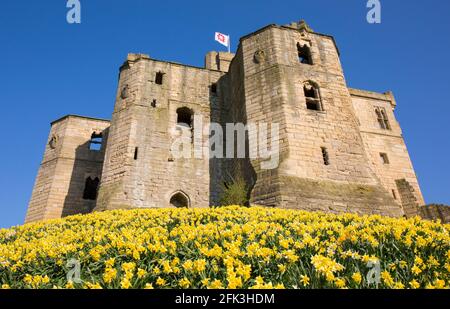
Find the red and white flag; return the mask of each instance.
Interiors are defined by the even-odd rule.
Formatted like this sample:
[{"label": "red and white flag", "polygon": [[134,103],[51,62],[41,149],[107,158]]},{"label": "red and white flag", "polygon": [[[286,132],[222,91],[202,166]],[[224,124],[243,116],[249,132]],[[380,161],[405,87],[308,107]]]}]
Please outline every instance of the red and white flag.
[{"label": "red and white flag", "polygon": [[219,32],[215,32],[215,40],[221,44],[229,48],[230,46],[230,39],[229,35],[226,35]]}]

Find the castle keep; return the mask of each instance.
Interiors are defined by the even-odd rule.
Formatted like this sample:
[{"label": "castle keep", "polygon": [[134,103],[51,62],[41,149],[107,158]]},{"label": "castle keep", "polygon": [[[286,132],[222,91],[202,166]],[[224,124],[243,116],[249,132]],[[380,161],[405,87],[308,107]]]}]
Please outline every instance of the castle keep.
[{"label": "castle keep", "polygon": [[[282,26],[270,25],[241,38],[236,54],[212,51],[206,55],[204,68],[157,60],[142,54],[130,54],[120,69],[116,100],[111,121],[73,115],[66,116],[53,122],[28,209],[26,222],[36,221],[81,213],[121,208],[206,207],[218,204],[224,182],[241,177],[248,184],[250,203],[273,207],[396,216],[408,216],[411,203],[425,205],[418,182],[394,112],[396,102],[391,92],[380,93],[348,88],[334,37],[314,32],[304,22]],[[193,130],[193,115],[201,115],[204,123],[279,123],[279,165],[273,169],[261,170],[260,159],[246,158],[175,158],[170,150],[179,130]],[[207,141],[209,133],[202,130],[201,136],[193,136]]]}]

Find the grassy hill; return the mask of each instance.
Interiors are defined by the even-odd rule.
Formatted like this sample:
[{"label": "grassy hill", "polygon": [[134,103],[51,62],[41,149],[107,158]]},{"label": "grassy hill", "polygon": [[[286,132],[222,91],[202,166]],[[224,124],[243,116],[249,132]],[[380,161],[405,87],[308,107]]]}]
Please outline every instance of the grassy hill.
[{"label": "grassy hill", "polygon": [[75,216],[0,230],[0,287],[5,288],[377,288],[450,288],[450,226],[418,219],[396,219],[377,216],[339,215],[264,208],[230,207],[210,209],[177,209],[121,210]]}]

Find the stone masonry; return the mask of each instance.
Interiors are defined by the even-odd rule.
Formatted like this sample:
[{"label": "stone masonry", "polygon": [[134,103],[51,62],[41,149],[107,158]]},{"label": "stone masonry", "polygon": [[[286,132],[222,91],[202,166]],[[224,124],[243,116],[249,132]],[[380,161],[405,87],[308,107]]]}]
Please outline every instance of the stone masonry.
[{"label": "stone masonry", "polygon": [[[241,177],[247,182],[251,203],[271,207],[396,216],[413,215],[409,207],[412,196],[419,207],[425,204],[399,125],[394,114],[396,102],[392,92],[379,93],[349,88],[346,83],[336,42],[332,36],[314,32],[304,21],[283,26],[269,25],[241,38],[236,54],[212,51],[206,55],[204,68],[157,60],[143,54],[130,54],[120,69],[115,105],[111,121],[70,115],[53,122],[27,213],[26,222],[62,217],[73,214],[121,208],[204,207],[218,204],[224,182]],[[274,169],[261,169],[261,160],[248,157],[223,159],[203,157],[175,158],[171,150],[181,131],[192,142],[209,140],[210,133],[206,128],[212,122],[221,124],[232,123],[252,124],[265,123],[279,125],[280,164]],[[403,181],[407,182],[412,195],[405,199]],[[195,127],[194,116],[202,116],[202,128]],[[250,140],[247,134],[245,139],[247,148]]]}]

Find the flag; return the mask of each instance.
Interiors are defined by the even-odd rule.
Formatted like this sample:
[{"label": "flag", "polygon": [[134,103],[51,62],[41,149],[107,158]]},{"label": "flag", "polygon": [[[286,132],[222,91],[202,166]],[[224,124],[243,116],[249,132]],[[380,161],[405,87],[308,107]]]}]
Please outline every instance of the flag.
[{"label": "flag", "polygon": [[227,35],[217,32],[215,32],[215,40],[221,44],[229,48],[230,48],[230,37]]}]

